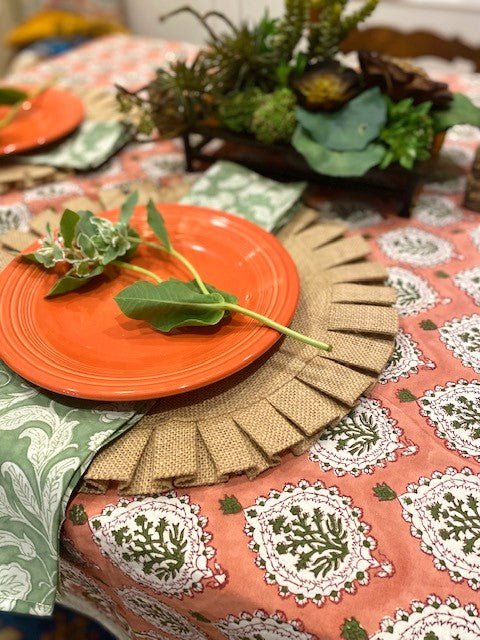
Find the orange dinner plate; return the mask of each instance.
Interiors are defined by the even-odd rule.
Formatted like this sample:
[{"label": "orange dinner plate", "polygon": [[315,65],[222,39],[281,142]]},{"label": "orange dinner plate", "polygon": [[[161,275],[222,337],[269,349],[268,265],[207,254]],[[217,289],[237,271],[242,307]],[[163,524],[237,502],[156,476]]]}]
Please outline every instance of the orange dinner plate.
[{"label": "orange dinner plate", "polygon": [[[30,101],[27,100],[10,124],[0,129],[0,155],[5,155],[27,151],[39,148],[49,144],[71,133],[82,122],[84,115],[84,108],[80,99],[67,91],[51,86]],[[4,117],[11,108],[0,106],[0,120]],[[31,91],[34,87],[28,87],[26,91]]]},{"label": "orange dinner plate", "polygon": [[[81,290],[51,299],[43,298],[57,279],[57,275],[18,256],[0,274],[0,355],[12,369],[31,382],[58,393],[89,399],[110,400],[148,399],[180,393],[218,381],[248,365],[272,346],[281,337],[277,332],[244,315],[234,313],[215,327],[181,329],[169,334],[161,334],[146,323],[123,316],[113,298],[118,292],[138,279],[134,272],[109,266],[107,272]],[[240,217],[208,209],[176,204],[163,204],[158,207],[163,214],[173,245],[195,265],[206,282],[238,296],[239,304],[269,317],[284,325],[289,324],[298,303],[299,283],[296,268],[289,254],[274,236]],[[190,281],[191,277],[178,261],[153,248],[140,247],[131,262],[153,271],[165,279],[172,277]],[[146,239],[155,240],[147,225],[145,207],[137,207],[131,224]],[[113,220],[119,215],[117,210],[101,214]],[[34,244],[25,251],[36,249]]]}]

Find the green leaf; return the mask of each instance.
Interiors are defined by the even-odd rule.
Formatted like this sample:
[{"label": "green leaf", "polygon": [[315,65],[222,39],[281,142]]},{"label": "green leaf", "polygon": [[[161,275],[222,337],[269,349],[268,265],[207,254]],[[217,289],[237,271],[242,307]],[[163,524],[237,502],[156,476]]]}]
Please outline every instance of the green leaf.
[{"label": "green leaf", "polygon": [[139,198],[139,194],[138,191],[134,191],[134,192],[130,194],[126,200],[122,205],[119,217],[119,222],[127,224],[129,221],[132,215]]},{"label": "green leaf", "polygon": [[39,264],[41,264],[37,258],[35,254],[35,252],[31,253],[23,254],[22,255],[21,257],[29,261]]},{"label": "green leaf", "polygon": [[352,177],[364,175],[367,171],[381,162],[387,150],[382,144],[370,143],[363,151],[332,151],[314,141],[302,127],[298,126],[292,138],[292,145],[304,157],[311,168],[322,174],[337,177]]},{"label": "green leaf", "polygon": [[387,119],[387,103],[385,97],[380,91],[378,87],[374,87],[349,101],[340,109],[331,113],[323,112],[312,113],[301,108],[297,108],[297,120],[316,142],[333,151],[360,151],[366,148],[368,144],[376,138]]},{"label": "green leaf", "polygon": [[206,295],[193,291],[191,285],[175,279],[170,279],[157,285],[143,281],[137,282],[123,290],[114,298],[123,313],[129,317],[147,322],[157,329],[163,332],[168,332],[177,327],[188,326],[205,326],[217,324],[225,315],[222,305],[225,301],[220,294],[214,293]]},{"label": "green leaf", "polygon": [[168,252],[171,248],[171,245],[168,233],[166,229],[164,221],[162,216],[151,199],[150,199],[147,205],[147,220],[150,227],[154,233],[160,240],[165,247]]},{"label": "green leaf", "polygon": [[87,276],[83,277],[72,275],[71,276],[72,270],[55,283],[55,284],[44,297],[52,297],[64,294],[75,290],[89,283],[94,277],[100,273],[99,268],[103,270],[100,266],[93,271]]},{"label": "green leaf", "polygon": [[430,112],[433,119],[434,127],[436,132],[444,131],[453,126],[459,124],[467,124],[480,127],[480,108],[476,106],[468,97],[460,93],[454,93],[452,101],[448,107],[443,109],[435,109]]},{"label": "green leaf", "polygon": [[15,104],[28,98],[28,94],[21,90],[15,88],[9,87],[0,87],[0,105],[6,105],[10,106]]},{"label": "green leaf", "polygon": [[95,217],[92,211],[86,210],[78,211],[79,219],[77,223],[76,230],[77,235],[83,233],[88,236],[94,236],[97,232],[97,228],[93,223],[92,225],[91,219]]},{"label": "green leaf", "polygon": [[[204,284],[209,293],[215,294],[213,293],[219,294],[223,297],[224,301],[233,304],[237,304],[238,300],[237,296],[233,294],[223,291],[205,282]],[[192,281],[183,283],[189,287],[191,291],[198,293],[201,292],[197,282],[193,279]]]},{"label": "green leaf", "polygon": [[77,213],[70,209],[65,209],[65,210],[60,221],[60,233],[63,239],[65,247],[71,247],[75,238],[75,229],[80,217]]},{"label": "green leaf", "polygon": [[95,246],[90,237],[86,235],[87,234],[83,233],[79,233],[76,239],[76,243],[77,245],[85,255],[87,258],[92,259],[97,255],[97,251]]}]

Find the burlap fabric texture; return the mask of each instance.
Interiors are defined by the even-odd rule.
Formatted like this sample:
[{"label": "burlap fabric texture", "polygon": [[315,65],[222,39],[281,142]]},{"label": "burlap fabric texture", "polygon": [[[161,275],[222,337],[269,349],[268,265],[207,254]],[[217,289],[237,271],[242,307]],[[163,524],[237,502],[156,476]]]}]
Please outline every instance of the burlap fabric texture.
[{"label": "burlap fabric texture", "polygon": [[[383,266],[368,259],[369,246],[361,236],[345,237],[343,226],[319,221],[316,211],[304,208],[279,235],[297,265],[301,286],[299,304],[291,326],[296,330],[332,344],[332,352],[325,352],[284,337],[267,353],[247,368],[222,381],[192,392],[159,399],[151,411],[130,430],[98,453],[85,475],[81,491],[102,492],[114,483],[121,494],[155,493],[176,486],[193,486],[223,482],[233,475],[246,474],[250,479],[280,462],[285,453],[302,454],[325,427],[342,419],[350,410],[361,395],[369,391],[391,355],[398,323],[396,311],[392,308],[395,298],[394,291],[383,284],[388,274]],[[158,201],[175,200],[189,185],[179,181],[164,192],[146,183],[132,183],[131,190],[140,189],[143,201],[152,195]],[[91,207],[95,210],[117,206],[125,197],[125,191],[102,193],[102,202],[67,202],[67,206]],[[58,222],[58,214],[51,211],[35,217],[33,234],[40,233],[46,221]],[[13,247],[12,234],[0,238],[5,247]]]}]

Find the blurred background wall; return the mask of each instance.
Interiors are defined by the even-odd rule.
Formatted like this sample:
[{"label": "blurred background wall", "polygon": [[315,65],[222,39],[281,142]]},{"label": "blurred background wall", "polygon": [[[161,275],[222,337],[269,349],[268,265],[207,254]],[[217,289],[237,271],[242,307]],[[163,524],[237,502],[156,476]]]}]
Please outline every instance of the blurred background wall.
[{"label": "blurred background wall", "polygon": [[[184,2],[179,0],[124,0],[125,11],[128,25],[134,32],[147,35],[178,39],[188,39],[193,42],[202,43],[206,33],[191,16],[179,16],[163,24],[159,24],[158,16],[188,3],[200,12],[215,9],[225,12],[232,20],[249,19],[259,19],[267,8],[272,16],[281,15],[284,0],[193,0]],[[381,0],[373,15],[368,20],[368,26],[387,25],[408,31],[412,29],[429,29],[446,36],[458,36],[472,44],[480,46],[480,0]],[[353,10],[356,2],[351,2]]]},{"label": "blurred background wall", "polygon": [[[284,0],[0,0],[0,74],[4,72],[7,64],[13,53],[4,43],[4,35],[14,26],[44,9],[63,9],[92,17],[102,18],[108,22],[122,23],[135,34],[171,39],[186,40],[199,44],[205,41],[205,30],[192,16],[186,15],[177,16],[163,23],[159,23],[158,16],[188,3],[201,13],[211,9],[225,12],[232,21],[249,20],[257,21],[267,9],[271,16],[281,15]],[[381,0],[373,15],[368,20],[368,27],[392,26],[401,31],[428,30],[446,37],[458,37],[475,48],[480,48],[480,0]],[[351,8],[355,9],[360,0],[351,0]]]}]

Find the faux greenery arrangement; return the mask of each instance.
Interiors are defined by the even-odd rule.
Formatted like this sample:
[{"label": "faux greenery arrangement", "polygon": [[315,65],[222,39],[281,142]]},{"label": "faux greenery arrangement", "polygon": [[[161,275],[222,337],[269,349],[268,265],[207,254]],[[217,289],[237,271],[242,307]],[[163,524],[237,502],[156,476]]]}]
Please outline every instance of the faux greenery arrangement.
[{"label": "faux greenery arrangement", "polygon": [[[358,52],[359,68],[347,67],[339,61],[340,44],[346,35],[373,12],[380,0],[364,0],[358,9],[349,12],[349,0],[285,0],[284,16],[276,20],[266,15],[258,24],[236,26],[222,13],[210,11],[202,15],[186,5],[161,18],[161,21],[186,11],[202,22],[208,34],[208,42],[191,64],[179,60],[157,71],[155,79],[144,88],[134,93],[118,86],[118,99],[123,112],[141,112],[137,132],[148,135],[155,130],[162,137],[173,137],[206,125],[217,126],[253,137],[265,144],[291,144],[316,172],[331,176],[361,176],[373,167],[387,168],[393,162],[409,170],[418,162],[430,158],[435,136],[456,124],[471,124],[480,127],[480,110],[464,95],[451,93],[446,84],[434,81],[422,70],[404,61],[365,51]],[[212,18],[225,24],[225,32],[216,32],[211,26]]]},{"label": "faux greenery arrangement", "polygon": [[[139,195],[135,192],[123,203],[117,224],[95,215],[90,211],[75,212],[66,208],[61,218],[59,231],[54,233],[47,227],[47,236],[41,239],[39,249],[22,257],[50,269],[58,268],[64,272],[45,297],[58,296],[81,288],[102,274],[110,266],[127,269],[153,280],[154,284],[143,279],[127,287],[115,296],[115,301],[126,316],[147,322],[156,330],[167,333],[179,327],[216,325],[231,313],[239,313],[249,316],[281,333],[322,350],[331,350],[330,345],[301,334],[249,309],[239,306],[237,297],[204,282],[198,272],[188,259],[176,250],[172,244],[162,216],[151,200],[147,206],[147,221],[150,228],[158,239],[158,243],[145,240],[129,224]],[[141,243],[154,248],[181,262],[194,278],[190,281],[183,281],[173,278],[164,281],[155,273],[129,262]]]}]

